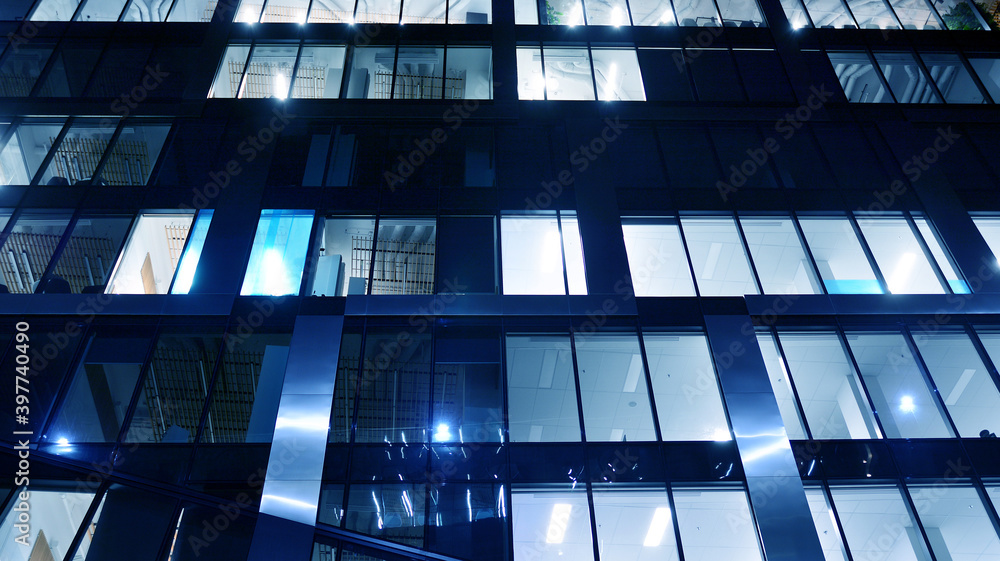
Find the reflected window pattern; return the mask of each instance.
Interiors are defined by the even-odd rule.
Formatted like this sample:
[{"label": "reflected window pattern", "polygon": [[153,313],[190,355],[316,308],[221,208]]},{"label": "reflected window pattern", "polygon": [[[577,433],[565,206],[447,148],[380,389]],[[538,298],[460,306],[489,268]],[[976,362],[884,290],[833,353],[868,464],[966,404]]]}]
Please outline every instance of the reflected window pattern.
[{"label": "reflected window pattern", "polygon": [[934,87],[933,82],[928,79],[923,69],[916,61],[915,56],[911,53],[897,53],[875,52],[874,56],[893,95],[898,103],[941,103],[941,99]]},{"label": "reflected window pattern", "polygon": [[[983,103],[988,99],[973,79],[961,56],[957,53],[939,52],[922,53],[873,51],[873,56],[878,65],[872,65],[868,53],[863,51],[827,53],[849,102],[863,103],[908,103],[931,104],[946,102],[954,104]],[[997,80],[991,78],[989,71],[984,76],[981,69],[987,69],[990,59],[972,58],[968,60],[972,69],[977,72],[987,90],[994,95]],[[887,95],[884,85],[888,85],[891,95]]]},{"label": "reflected window pattern", "polygon": [[518,97],[522,100],[544,99],[561,100],[645,101],[644,89],[635,49],[614,49],[555,47],[518,47],[516,52],[518,72]]},{"label": "reflected window pattern", "polygon": [[240,295],[258,295],[277,296],[298,294],[304,267],[313,220],[314,211],[298,210],[274,210],[266,209],[261,212],[260,219],[252,247]]},{"label": "reflected window pattern", "polygon": [[887,95],[887,91],[883,84],[882,78],[869,58],[867,52],[827,52],[829,58],[848,101],[859,103],[893,103],[892,95]]},{"label": "reflected window pattern", "polygon": [[501,216],[502,281],[504,294],[533,294],[554,295],[587,293],[583,254],[578,223],[575,212],[559,211],[557,215]]}]

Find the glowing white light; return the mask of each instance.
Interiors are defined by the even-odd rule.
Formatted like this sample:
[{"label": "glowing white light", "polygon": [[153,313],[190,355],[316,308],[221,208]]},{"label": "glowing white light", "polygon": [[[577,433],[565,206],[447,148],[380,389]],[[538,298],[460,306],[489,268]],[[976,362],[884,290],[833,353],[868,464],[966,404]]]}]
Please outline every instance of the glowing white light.
[{"label": "glowing white light", "polygon": [[69,446],[69,442],[67,438],[63,437],[64,438],[59,438],[56,442],[57,445],[61,447],[67,447]]},{"label": "glowing white light", "polygon": [[571,10],[567,19],[567,25],[570,27],[574,27],[577,25],[583,25],[583,18],[582,7],[578,4]]},{"label": "glowing white light", "polygon": [[900,411],[909,413],[915,411],[915,404],[912,396],[907,396],[901,397],[899,407]]},{"label": "glowing white light", "polygon": [[263,256],[259,273],[263,276],[263,294],[268,295],[277,296],[289,294],[293,293],[293,288],[289,279],[282,255],[277,249],[272,248],[266,250]]},{"label": "glowing white light", "polygon": [[712,435],[712,440],[717,441],[728,441],[732,438],[730,433],[727,429],[721,428],[716,428]]},{"label": "glowing white light", "polygon": [[615,91],[616,89],[615,84],[617,81],[617,73],[618,69],[616,63],[612,62],[609,67],[606,79],[605,87],[603,95],[604,99],[609,101],[615,99]]},{"label": "glowing white light", "polygon": [[451,439],[451,435],[448,424],[441,423],[436,427],[436,431],[433,436],[434,441],[441,442],[447,441]]},{"label": "glowing white light", "polygon": [[668,7],[663,13],[660,18],[660,22],[663,24],[675,24],[674,18],[674,14],[672,10]]},{"label": "glowing white light", "polygon": [[279,99],[286,99],[288,94],[288,79],[280,72],[274,75],[273,96]]},{"label": "glowing white light", "polygon": [[895,293],[904,292],[906,288],[916,261],[917,256],[911,252],[906,252],[900,258],[894,270],[887,280],[889,286],[890,292]]},{"label": "glowing white light", "polygon": [[619,27],[623,24],[625,20],[623,11],[620,6],[615,6],[612,12],[611,17],[611,22],[614,27]]},{"label": "glowing white light", "polygon": [[553,544],[558,544],[563,542],[564,540],[572,508],[571,504],[556,503],[553,507],[548,528],[546,534],[546,543]]},{"label": "glowing white light", "polygon": [[643,544],[644,547],[656,547],[660,545],[666,530],[670,522],[670,509],[666,507],[658,507],[654,513]]}]

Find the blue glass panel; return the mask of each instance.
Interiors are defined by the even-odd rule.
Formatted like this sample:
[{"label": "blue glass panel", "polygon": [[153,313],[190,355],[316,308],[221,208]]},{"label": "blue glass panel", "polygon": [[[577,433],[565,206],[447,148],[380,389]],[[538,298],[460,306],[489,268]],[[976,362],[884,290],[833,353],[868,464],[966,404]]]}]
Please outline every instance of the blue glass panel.
[{"label": "blue glass panel", "polygon": [[298,294],[314,215],[314,211],[298,210],[277,210],[267,209],[262,211],[255,238],[253,244],[241,295],[263,295],[276,296]]}]

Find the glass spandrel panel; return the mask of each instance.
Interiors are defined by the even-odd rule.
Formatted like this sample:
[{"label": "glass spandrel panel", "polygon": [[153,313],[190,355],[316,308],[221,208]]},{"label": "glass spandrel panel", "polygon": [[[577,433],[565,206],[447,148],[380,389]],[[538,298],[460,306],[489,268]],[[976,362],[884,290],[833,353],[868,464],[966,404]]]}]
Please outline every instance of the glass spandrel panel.
[{"label": "glass spandrel panel", "polygon": [[211,506],[187,504],[181,509],[175,529],[166,548],[171,552],[169,561],[238,561],[245,560],[249,553],[256,519],[248,516],[238,516],[230,519],[230,523],[225,531],[218,532],[218,536],[207,548],[201,544],[203,533],[206,527],[214,528],[213,524],[220,511],[219,505]]},{"label": "glass spandrel panel", "polygon": [[984,430],[988,434],[1000,431],[1000,419],[997,414],[1000,409],[1000,392],[967,334],[963,332],[940,331],[932,333],[914,332],[914,338],[918,350],[961,437],[978,438]]},{"label": "glass spandrel panel", "polygon": [[825,561],[847,561],[848,559],[845,546],[835,516],[824,491],[820,488],[806,487],[804,490],[824,555]]},{"label": "glass spandrel panel", "polygon": [[872,253],[884,277],[891,294],[942,294],[944,290],[926,255],[906,220],[902,218],[858,216],[858,223]]},{"label": "glass spandrel panel", "polygon": [[757,331],[756,335],[768,374],[772,389],[775,396],[786,432],[789,439],[806,439],[807,435],[799,412],[790,378],[784,360],[778,350],[774,336],[769,331]]},{"label": "glass spandrel panel", "polygon": [[576,353],[584,415],[584,424],[588,441],[609,441],[614,442],[655,441],[656,437],[649,400],[644,368],[638,340],[634,334],[597,333],[590,335],[579,334],[575,338]]},{"label": "glass spandrel panel", "polygon": [[507,335],[506,349],[507,357],[508,411],[509,435],[511,442],[548,442],[579,441],[581,437],[572,357],[569,339],[566,335],[520,334]]},{"label": "glass spandrel panel", "polygon": [[[97,561],[115,558],[122,548],[126,548],[134,559],[153,559],[157,554],[162,536],[173,530],[170,524],[175,504],[175,499],[115,484],[108,490],[83,539],[73,559]],[[150,539],[153,535],[158,539]]]},{"label": "glass spandrel panel", "polygon": [[625,222],[622,226],[633,288],[637,296],[695,296],[695,289],[678,225],[675,220],[658,224],[631,223]]},{"label": "glass spandrel panel", "polygon": [[[193,442],[197,432],[217,358],[222,344],[222,333],[210,332],[203,334],[164,334],[160,336],[147,371],[126,438],[127,442],[148,443],[186,443]],[[214,442],[217,429],[225,434],[232,425],[239,422],[239,416],[234,414],[235,419],[219,419],[206,423],[204,441]]]},{"label": "glass spandrel panel", "polygon": [[548,488],[512,488],[511,511],[513,527],[514,561],[560,561],[564,559],[573,559],[579,561],[588,561],[594,558],[587,494],[582,486],[573,491],[565,485]]},{"label": "glass spandrel panel", "polygon": [[911,53],[897,53],[875,52],[875,58],[894,96],[899,103],[941,103],[941,99],[935,91],[930,81]]},{"label": "glass spandrel panel", "polygon": [[664,488],[636,489],[599,488],[595,486],[593,494],[594,510],[597,527],[598,548],[603,559],[626,559],[638,561],[675,561],[679,558],[673,523],[673,514]]},{"label": "glass spandrel panel", "polygon": [[732,218],[682,218],[681,223],[699,290],[701,296],[740,296],[759,293],[738,231]]},{"label": "glass spandrel panel", "polygon": [[658,414],[662,440],[669,441],[705,440],[718,441],[732,440],[713,363],[705,335],[693,333],[644,333],[643,338],[653,389],[654,401]]},{"label": "glass spandrel panel", "polygon": [[818,294],[822,293],[819,281],[803,248],[802,243],[790,219],[779,217],[742,217],[740,221],[759,278],[765,294]]},{"label": "glass spandrel panel", "polygon": [[708,561],[723,558],[745,561],[759,560],[763,559],[745,491],[741,489],[719,488],[697,488],[674,486],[673,495],[682,550],[686,561]]},{"label": "glass spandrel panel", "polygon": [[919,561],[930,559],[925,543],[921,537],[920,532],[898,488],[891,486],[831,486],[830,491],[852,556],[856,559],[893,559]]},{"label": "glass spandrel panel", "polygon": [[65,247],[59,257],[49,282],[68,282],[71,293],[100,293],[104,292],[124,238],[131,222],[131,217],[99,217],[83,216],[78,219]]},{"label": "glass spandrel panel", "polygon": [[888,438],[946,438],[954,436],[935,395],[931,391],[908,346],[900,333],[882,333],[858,332],[847,334],[847,340],[876,411],[880,413],[879,418]]},{"label": "glass spandrel panel", "polygon": [[886,92],[878,72],[873,65],[865,52],[828,52],[829,59],[839,80],[845,95],[850,102],[863,103],[892,103],[894,99]]},{"label": "glass spandrel panel", "polygon": [[[69,553],[67,550],[79,528],[83,523],[88,509],[94,497],[94,493],[64,489],[50,490],[31,486],[19,488],[13,498],[14,503],[4,519],[0,530],[11,538],[0,542],[0,555],[4,560],[17,561],[35,561],[39,559],[62,559]],[[15,528],[19,514],[30,508],[30,522],[29,535],[25,538],[31,547],[26,547],[13,539],[22,533]],[[20,493],[24,493],[27,500],[22,501]]]},{"label": "glass spandrel panel", "polygon": [[[50,69],[39,90],[38,97],[81,97],[91,77],[92,72],[99,60],[104,48],[101,43],[77,41],[65,45],[58,50],[50,63]],[[122,92],[118,95],[123,95],[129,92]]]},{"label": "glass spandrel panel", "polygon": [[802,230],[828,292],[832,294],[882,294],[881,286],[849,221],[844,218],[799,218]]},{"label": "glass spandrel panel", "polygon": [[858,439],[881,438],[881,434],[859,378],[852,365],[837,334],[830,332],[779,332],[779,338],[808,426],[814,439]]}]

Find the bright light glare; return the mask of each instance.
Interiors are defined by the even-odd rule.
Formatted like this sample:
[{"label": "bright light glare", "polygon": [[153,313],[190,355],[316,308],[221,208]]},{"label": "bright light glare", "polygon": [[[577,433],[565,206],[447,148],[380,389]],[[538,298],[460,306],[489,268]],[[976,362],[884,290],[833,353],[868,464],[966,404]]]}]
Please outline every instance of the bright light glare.
[{"label": "bright light glare", "polygon": [[261,270],[258,272],[263,275],[264,294],[267,295],[277,296],[291,294],[293,291],[283,260],[282,254],[277,249],[271,248],[266,250],[262,259]]},{"label": "bright light glare", "polygon": [[59,438],[56,442],[57,445],[61,447],[65,447],[69,446],[69,442],[67,438],[63,437]]},{"label": "bright light glare", "polygon": [[612,25],[616,27],[620,27],[624,22],[624,14],[622,8],[616,5],[612,12],[611,17],[611,21]]},{"label": "bright light glare", "polygon": [[553,507],[548,528],[546,534],[546,543],[553,544],[558,544],[563,542],[564,540],[572,508],[572,504],[556,503]]},{"label": "bright light glare", "polygon": [[905,292],[909,280],[916,261],[917,256],[911,252],[906,252],[900,258],[894,270],[887,280],[889,286],[890,292],[895,293]]},{"label": "bright light glare", "polygon": [[436,427],[436,431],[433,436],[434,441],[441,442],[448,441],[451,439],[451,435],[449,427],[447,424],[441,423]]},{"label": "bright light glare", "polygon": [[604,99],[609,101],[615,99],[615,92],[616,88],[615,84],[617,81],[617,74],[618,68],[616,63],[612,62],[609,66],[606,79],[605,88],[603,94]]},{"label": "bright light glare", "polygon": [[656,547],[660,545],[665,532],[670,522],[670,509],[667,507],[658,507],[654,513],[643,544],[644,547]]},{"label": "bright light glare", "polygon": [[915,411],[915,404],[912,396],[905,395],[901,398],[899,408],[903,412],[907,412],[907,413]]},{"label": "bright light glare", "polygon": [[273,96],[279,99],[286,99],[288,94],[288,83],[287,78],[280,72],[274,75]]}]

